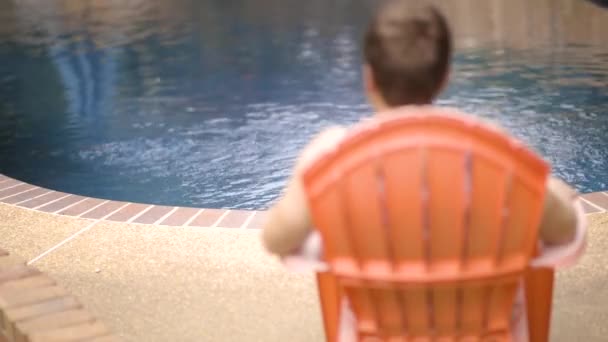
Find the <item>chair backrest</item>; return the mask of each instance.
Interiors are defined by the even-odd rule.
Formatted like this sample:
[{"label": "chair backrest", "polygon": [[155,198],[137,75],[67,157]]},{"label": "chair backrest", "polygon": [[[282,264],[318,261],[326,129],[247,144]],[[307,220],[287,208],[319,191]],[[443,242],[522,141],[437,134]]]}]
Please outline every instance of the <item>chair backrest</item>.
[{"label": "chair backrest", "polygon": [[549,168],[547,164],[519,143],[499,131],[452,110],[429,107],[404,107],[381,119],[360,125],[336,148],[322,157],[306,170],[303,179],[314,225],[323,238],[325,259],[347,297],[357,318],[357,327],[360,335],[425,337],[482,336],[508,336],[513,302],[519,284],[537,245],[537,237]]}]

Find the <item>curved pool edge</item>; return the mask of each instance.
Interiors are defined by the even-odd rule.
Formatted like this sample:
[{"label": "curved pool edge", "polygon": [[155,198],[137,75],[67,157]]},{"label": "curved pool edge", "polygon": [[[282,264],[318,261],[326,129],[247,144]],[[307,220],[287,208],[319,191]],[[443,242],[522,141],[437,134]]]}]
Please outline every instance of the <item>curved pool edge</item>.
[{"label": "curved pool edge", "polygon": [[[179,227],[260,229],[267,211],[255,210],[218,209],[158,205],[108,200],[61,192],[40,187],[0,174],[0,203],[11,205],[26,209],[58,215],[94,220]],[[583,206],[586,214],[608,212],[608,190],[582,194]]]},{"label": "curved pool edge", "polygon": [[93,220],[178,227],[209,228],[228,228],[259,229],[264,219],[266,211],[250,210],[220,209],[168,206],[108,200],[61,192],[37,186],[0,174],[0,202],[25,209],[52,214]]}]

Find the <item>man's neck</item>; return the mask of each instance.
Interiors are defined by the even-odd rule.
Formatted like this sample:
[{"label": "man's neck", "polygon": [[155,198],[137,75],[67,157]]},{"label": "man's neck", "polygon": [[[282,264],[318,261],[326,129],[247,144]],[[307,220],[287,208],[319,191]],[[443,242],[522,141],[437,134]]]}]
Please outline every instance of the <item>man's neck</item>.
[{"label": "man's neck", "polygon": [[429,104],[419,105],[415,105],[407,104],[399,106],[390,106],[385,104],[379,105],[371,105],[374,109],[374,116],[379,116],[390,115],[394,113],[394,109],[407,106],[427,106],[433,104],[431,103],[427,103]]}]

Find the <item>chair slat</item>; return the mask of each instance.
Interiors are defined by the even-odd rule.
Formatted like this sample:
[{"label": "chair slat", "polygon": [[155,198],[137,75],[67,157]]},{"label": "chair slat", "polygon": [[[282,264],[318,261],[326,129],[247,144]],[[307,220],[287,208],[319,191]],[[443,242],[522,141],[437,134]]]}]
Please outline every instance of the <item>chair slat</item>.
[{"label": "chair slat", "polygon": [[[427,184],[429,193],[428,204],[428,223],[430,246],[430,272],[457,272],[460,268],[460,257],[462,253],[462,246],[465,212],[465,168],[465,154],[462,150],[443,148],[432,148],[427,152]],[[451,168],[446,169],[449,164]]]},{"label": "chair slat", "polygon": [[449,284],[451,285],[438,286],[433,289],[433,294],[432,299],[434,318],[434,332],[440,336],[443,336],[453,334],[457,331],[457,315],[458,311],[457,306],[457,288],[455,284]]},{"label": "chair slat", "polygon": [[517,279],[506,283],[493,285],[490,290],[488,301],[486,328],[490,331],[509,331],[510,328],[511,314],[518,285]]},{"label": "chair slat", "polygon": [[390,238],[384,231],[381,205],[384,201],[380,198],[378,170],[373,160],[359,167],[351,173],[345,175],[341,190],[348,220],[350,239],[357,254],[363,272],[375,274],[379,276],[390,274],[392,257],[388,242]]},{"label": "chair slat", "polygon": [[[342,192],[343,202],[346,206],[350,236],[349,238],[355,248],[362,272],[373,275],[380,278],[392,272],[392,255],[388,242],[390,238],[384,226],[385,222],[382,205],[384,203],[383,182],[378,166],[374,161],[370,161],[349,174],[345,175]],[[399,305],[396,301],[396,292],[389,289],[375,290],[353,290],[346,290],[352,304],[361,319],[359,322],[361,329],[382,329],[401,326]]]},{"label": "chair slat", "polygon": [[502,265],[518,265],[524,266],[531,255],[531,252],[537,240],[537,229],[533,229],[540,223],[540,210],[543,202],[540,196],[518,179],[515,179],[511,189],[508,201],[508,209],[509,215],[505,229],[504,239],[502,251]]},{"label": "chair slat", "polygon": [[415,287],[409,287],[402,291],[402,298],[404,298],[407,327],[409,335],[414,336],[428,336],[429,330],[431,326],[431,312],[427,302],[427,299],[429,295],[429,290],[422,286],[417,286]]},{"label": "chair slat", "polygon": [[466,252],[466,268],[487,270],[488,274],[494,270],[495,256],[502,233],[503,210],[505,201],[508,172],[500,165],[481,157],[474,157],[472,161],[472,182],[469,225],[467,230],[468,234]]},{"label": "chair slat", "polygon": [[357,326],[359,331],[370,333],[379,333],[379,321],[375,304],[371,295],[371,290],[364,287],[346,287],[345,292],[350,302],[351,307],[357,318]]},{"label": "chair slat", "polygon": [[477,334],[484,329],[484,320],[486,316],[485,311],[487,307],[486,302],[489,295],[488,288],[487,286],[479,285],[471,285],[462,289],[462,301],[460,321],[460,331],[464,336]]},{"label": "chair slat", "polygon": [[[427,153],[427,184],[429,193],[428,208],[430,251],[430,272],[439,272],[456,274],[462,267],[463,236],[464,232],[465,212],[469,195],[465,193],[466,187],[466,151],[461,149],[455,149],[449,148],[432,148]],[[432,289],[433,320],[435,333],[441,336],[456,331],[456,321],[458,308],[456,284],[438,286]],[[446,165],[451,165],[450,171],[446,173]]]},{"label": "chair slat", "polygon": [[350,235],[347,230],[341,195],[338,187],[331,187],[318,195],[312,202],[310,207],[312,212],[313,222],[318,228],[324,242],[331,241],[331,243],[324,243],[324,252],[326,260],[337,269],[355,272],[358,268],[357,262],[353,257],[355,254],[352,246],[349,240]]},{"label": "chair slat", "polygon": [[395,287],[390,287],[385,289],[372,289],[370,294],[375,303],[375,307],[378,315],[378,323],[380,331],[398,336],[406,333],[407,325],[403,311],[405,304],[400,292]]},{"label": "chair slat", "polygon": [[425,268],[422,221],[423,217],[422,203],[420,199],[422,194],[422,152],[420,148],[413,148],[399,153],[393,153],[383,157],[383,172],[385,180],[386,207],[391,236],[391,247],[396,265],[396,272],[423,272]]}]

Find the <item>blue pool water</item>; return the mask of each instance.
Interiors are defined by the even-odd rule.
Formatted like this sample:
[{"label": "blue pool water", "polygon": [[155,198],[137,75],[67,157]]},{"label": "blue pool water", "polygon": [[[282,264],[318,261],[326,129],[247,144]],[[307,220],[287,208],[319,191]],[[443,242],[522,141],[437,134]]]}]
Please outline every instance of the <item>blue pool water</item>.
[{"label": "blue pool water", "polygon": [[[349,125],[370,114],[361,90],[359,42],[375,1],[318,0],[200,1],[143,0],[117,1],[0,0],[0,172],[44,187],[101,198],[171,205],[259,209],[267,207],[279,194],[299,149],[318,131],[332,124]],[[603,37],[608,27],[608,14],[590,4],[575,0],[554,1],[547,8],[521,0],[504,2],[501,8],[478,8],[465,0],[444,1],[443,5],[457,31],[457,50],[450,85],[438,101],[499,122],[554,163],[554,172],[583,191],[608,190],[608,40]]]}]

